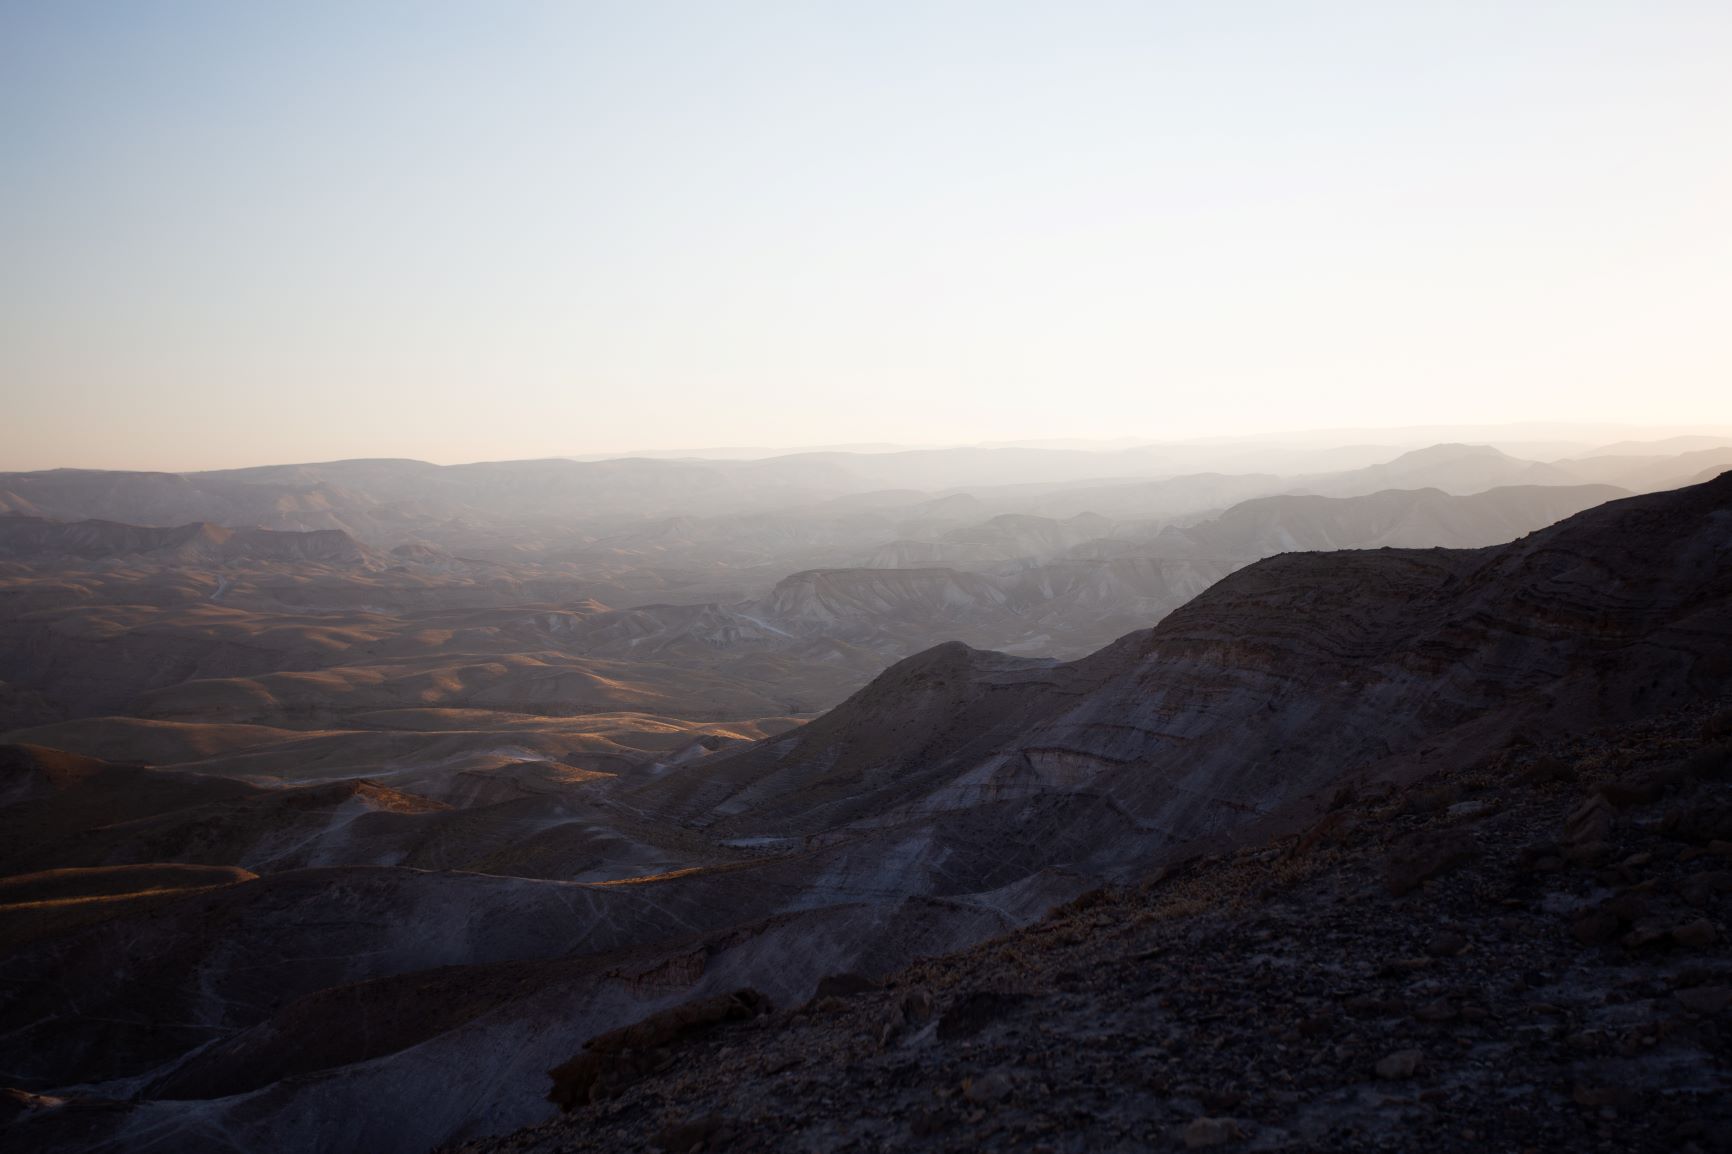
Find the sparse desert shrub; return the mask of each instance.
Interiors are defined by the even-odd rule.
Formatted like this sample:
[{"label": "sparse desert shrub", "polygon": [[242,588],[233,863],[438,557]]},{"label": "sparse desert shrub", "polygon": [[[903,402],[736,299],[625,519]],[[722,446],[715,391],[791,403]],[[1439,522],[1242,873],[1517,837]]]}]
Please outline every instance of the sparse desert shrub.
[{"label": "sparse desert shrub", "polygon": [[729,994],[698,999],[648,1017],[632,1025],[593,1037],[573,1059],[547,1072],[555,1084],[547,1097],[566,1112],[612,1095],[632,1082],[664,1068],[673,1061],[672,1048],[727,1023],[746,1020],[772,1011],[770,1000],[756,990],[742,989]]},{"label": "sparse desert shrub", "polygon": [[1461,799],[1461,789],[1457,784],[1452,783],[1434,788],[1412,790],[1405,796],[1403,808],[1406,813],[1417,815],[1433,814],[1442,812]]},{"label": "sparse desert shrub", "polygon": [[847,998],[879,989],[883,984],[877,980],[857,973],[848,972],[826,976],[819,981],[813,999],[832,998]]},{"label": "sparse desert shrub", "polygon": [[1529,782],[1536,785],[1572,781],[1576,775],[1575,769],[1563,760],[1551,754],[1543,754],[1522,767],[1522,776]]},{"label": "sparse desert shrub", "polygon": [[1201,898],[1180,898],[1158,905],[1153,912],[1158,918],[1167,919],[1195,916],[1211,909],[1211,903]]},{"label": "sparse desert shrub", "polygon": [[1056,907],[1047,915],[1049,920],[1060,920],[1110,902],[1113,897],[1105,887],[1097,887],[1081,894],[1067,902]]},{"label": "sparse desert shrub", "polygon": [[982,990],[968,992],[942,1014],[936,1033],[941,1040],[952,1041],[973,1037],[992,1024],[1010,1015],[1025,1005],[1030,1000],[1026,994]]},{"label": "sparse desert shrub", "polygon": [[1399,897],[1419,888],[1424,882],[1448,872],[1474,859],[1478,854],[1478,847],[1471,835],[1461,830],[1447,830],[1411,836],[1393,848],[1385,864],[1385,885],[1392,896]]}]

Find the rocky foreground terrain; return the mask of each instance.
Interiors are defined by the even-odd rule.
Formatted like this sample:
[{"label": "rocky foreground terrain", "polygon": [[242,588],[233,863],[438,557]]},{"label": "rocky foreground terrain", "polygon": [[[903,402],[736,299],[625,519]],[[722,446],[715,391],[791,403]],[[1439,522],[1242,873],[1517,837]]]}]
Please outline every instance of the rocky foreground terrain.
[{"label": "rocky foreground terrain", "polygon": [[1344,784],[1325,816],[1298,832],[1176,857],[1148,873],[1079,897],[1037,925],[875,980],[836,974],[808,1002],[686,1022],[677,1014],[651,1020],[632,1046],[592,1045],[597,1066],[558,1122],[449,1149],[456,1154],[559,1154],[570,1151],[1136,1151],[1168,1149],[1720,1151],[1732,1146],[1732,709],[1703,706],[1536,744],[1518,736],[1482,762],[1445,766],[1400,788],[1384,780]]}]

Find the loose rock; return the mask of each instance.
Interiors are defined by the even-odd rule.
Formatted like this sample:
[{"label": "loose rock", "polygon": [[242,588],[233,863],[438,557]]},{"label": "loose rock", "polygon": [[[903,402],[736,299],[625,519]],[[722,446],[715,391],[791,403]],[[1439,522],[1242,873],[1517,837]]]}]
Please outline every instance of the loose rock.
[{"label": "loose rock", "polygon": [[1379,1060],[1376,1066],[1376,1071],[1379,1077],[1388,1080],[1397,1080],[1410,1078],[1416,1073],[1423,1060],[1423,1051],[1416,1049],[1407,1049],[1392,1053]]}]

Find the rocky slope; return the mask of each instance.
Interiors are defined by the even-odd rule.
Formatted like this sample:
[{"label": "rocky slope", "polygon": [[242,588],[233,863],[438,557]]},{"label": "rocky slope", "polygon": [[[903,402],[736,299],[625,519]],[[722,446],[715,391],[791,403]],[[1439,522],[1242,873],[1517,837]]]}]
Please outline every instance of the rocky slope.
[{"label": "rocky slope", "polygon": [[1174,859],[1072,903],[1038,925],[898,972],[883,982],[832,981],[830,993],[766,1016],[654,1040],[654,1061],[633,1066],[631,1050],[603,1055],[618,1074],[557,1122],[452,1148],[466,1154],[565,1154],[578,1151],[1017,1150],[1071,1154],[1158,1149],[1289,1150],[1532,1150],[1713,1151],[1732,1147],[1732,709],[1698,706],[1534,743],[1523,737],[1479,762],[1443,762],[1411,785],[1364,781],[1302,833]]}]

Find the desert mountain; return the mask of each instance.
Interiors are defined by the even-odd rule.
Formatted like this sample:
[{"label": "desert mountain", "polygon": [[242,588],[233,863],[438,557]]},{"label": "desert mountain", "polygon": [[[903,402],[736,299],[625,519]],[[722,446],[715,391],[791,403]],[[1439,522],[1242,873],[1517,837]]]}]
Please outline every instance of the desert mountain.
[{"label": "desert mountain", "polygon": [[1677,487],[1707,473],[1716,474],[1732,466],[1732,446],[1720,445],[1674,453],[1653,454],[1613,453],[1557,462],[1557,467],[1567,471],[1579,478],[1616,484],[1638,491],[1649,491]]},{"label": "desert mountain", "polygon": [[[102,714],[246,724],[351,727],[354,715],[432,708],[544,713],[643,711],[683,719],[722,721],[810,713],[833,705],[888,664],[944,638],[1029,654],[1078,655],[1161,617],[1234,569],[1278,550],[1389,544],[1474,545],[1509,539],[1615,494],[1603,486],[1555,486],[1491,490],[1465,498],[1424,491],[1352,498],[1280,497],[1244,503],[1211,520],[1152,530],[1086,513],[1061,520],[1004,514],[960,525],[922,513],[940,532],[927,542],[888,541],[863,557],[847,534],[816,555],[861,557],[868,565],[784,572],[760,597],[728,602],[666,600],[668,547],[708,558],[711,572],[754,573],[772,556],[800,562],[813,555],[814,538],[758,526],[759,543],[748,548],[732,534],[744,520],[664,522],[607,546],[606,580],[589,579],[584,564],[466,560],[423,545],[381,554],[338,531],[229,530],[206,522],[174,528],[0,517],[0,556],[15,566],[0,584],[1,724],[22,725]],[[890,568],[882,563],[922,550],[947,563]],[[635,596],[616,582],[635,573]]]},{"label": "desert mountain", "polygon": [[[1679,484],[1711,464],[1667,466],[1681,448],[1657,441],[1651,453],[1549,465],[1508,455],[1488,445],[1437,445],[1403,454],[1392,445],[1319,448],[1155,446],[1113,451],[1020,448],[806,453],[756,460],[649,459],[508,461],[442,466],[411,460],[355,460],[178,474],[65,469],[0,475],[0,514],[170,527],[196,522],[284,531],[339,530],[383,552],[405,544],[429,545],[460,556],[506,559],[567,557],[631,547],[648,522],[674,520],[668,531],[705,534],[704,521],[737,519],[741,549],[766,532],[805,537],[820,550],[847,537],[855,550],[924,535],[918,504],[932,502],[931,515],[955,515],[938,504],[957,495],[982,502],[972,523],[1002,512],[1065,518],[1088,513],[1120,520],[1148,520],[1211,513],[1248,498],[1297,491],[1348,497],[1391,488],[1435,488],[1462,495],[1503,485],[1609,483],[1637,489]],[[834,565],[837,559],[813,555],[780,571]],[[1706,446],[1686,452],[1725,454],[1726,449]]]},{"label": "desert mountain", "polygon": [[[1564,740],[1596,724],[1634,723],[1726,694],[1732,671],[1732,476],[1688,489],[1613,501],[1501,547],[1285,554],[1241,568],[1159,623],[1073,662],[1011,657],[949,643],[901,661],[822,718],[735,751],[723,742],[563,784],[562,813],[535,811],[572,837],[626,836],[654,872],[589,881],[527,877],[528,841],[501,845],[518,876],[337,863],[335,829],[431,828],[463,816],[457,805],[408,790],[319,800],[352,819],[309,826],[325,865],[241,873],[175,888],[147,879],[148,907],[119,902],[100,920],[35,928],[0,963],[0,1022],[9,1079],[28,1093],[77,1100],[19,1122],[43,1150],[160,1141],[188,1150],[295,1148],[406,1150],[535,1121],[545,1112],[543,1074],[593,1037],[696,998],[752,986],[781,1006],[805,1000],[827,973],[881,974],[1031,922],[1059,900],[1200,852],[1302,829],[1349,791],[1479,764],[1520,741]],[[156,772],[74,760],[45,794],[41,753],[21,753],[24,804],[76,806],[80,781]],[[25,895],[64,885],[113,901],[125,875],[30,881]],[[59,869],[124,868],[113,833],[103,832],[86,860],[56,858]],[[254,793],[215,800],[212,827],[245,833]],[[799,603],[837,622],[863,601],[826,595]],[[137,815],[171,847],[181,807]],[[100,991],[67,1011],[68,983]],[[364,853],[409,844],[368,833]],[[264,735],[246,730],[228,739],[235,750]]]},{"label": "desert mountain", "polygon": [[[934,817],[1014,799],[1068,797],[1089,814],[1111,813],[1157,845],[1229,828],[1338,781],[1342,767],[1413,763],[1446,750],[1459,759],[1506,740],[1517,727],[1564,726],[1687,700],[1726,674],[1724,640],[1732,631],[1732,541],[1726,531],[1732,476],[1676,493],[1612,502],[1499,549],[1284,554],[1230,576],[1156,625],[1071,664],[1014,661],[951,644],[908,659],[837,709],[787,736],[638,788],[640,796],[735,836],[801,833]],[[1121,838],[1102,850],[1102,864],[1127,844]]]},{"label": "desert mountain", "polygon": [[[861,568],[811,570],[786,577],[761,599],[708,607],[685,628],[685,637],[721,651],[740,647],[783,648],[821,638],[893,658],[918,650],[922,639],[951,636],[980,647],[1070,656],[1092,650],[1138,624],[1157,620],[1236,568],[1275,553],[1295,550],[1427,546],[1476,546],[1504,542],[1625,492],[1609,486],[1526,486],[1455,497],[1436,490],[1392,491],[1351,498],[1275,497],[1242,502],[1212,520],[1150,532],[1087,513],[1061,520],[1030,515],[1004,515],[924,541],[895,541],[875,551]],[[681,631],[666,607],[646,607],[629,615],[644,623],[637,650],[647,656],[676,645]],[[612,619],[598,618],[588,627],[614,635]],[[623,658],[627,651],[614,646],[595,652]]]},{"label": "desert mountain", "polygon": [[1151,552],[1174,555],[1261,557],[1287,552],[1396,547],[1443,547],[1470,548],[1500,544],[1598,504],[1626,495],[1628,491],[1605,485],[1527,485],[1494,488],[1466,496],[1453,496],[1434,488],[1385,490],[1359,497],[1281,496],[1244,501],[1213,519],[1182,528],[1164,528],[1149,547]]},{"label": "desert mountain", "polygon": [[1515,458],[1489,445],[1441,444],[1403,454],[1390,461],[1342,473],[1301,486],[1303,491],[1339,496],[1361,495],[1394,488],[1438,488],[1448,493],[1465,495],[1500,486],[1519,485],[1569,484],[1578,479],[1563,468]]}]

